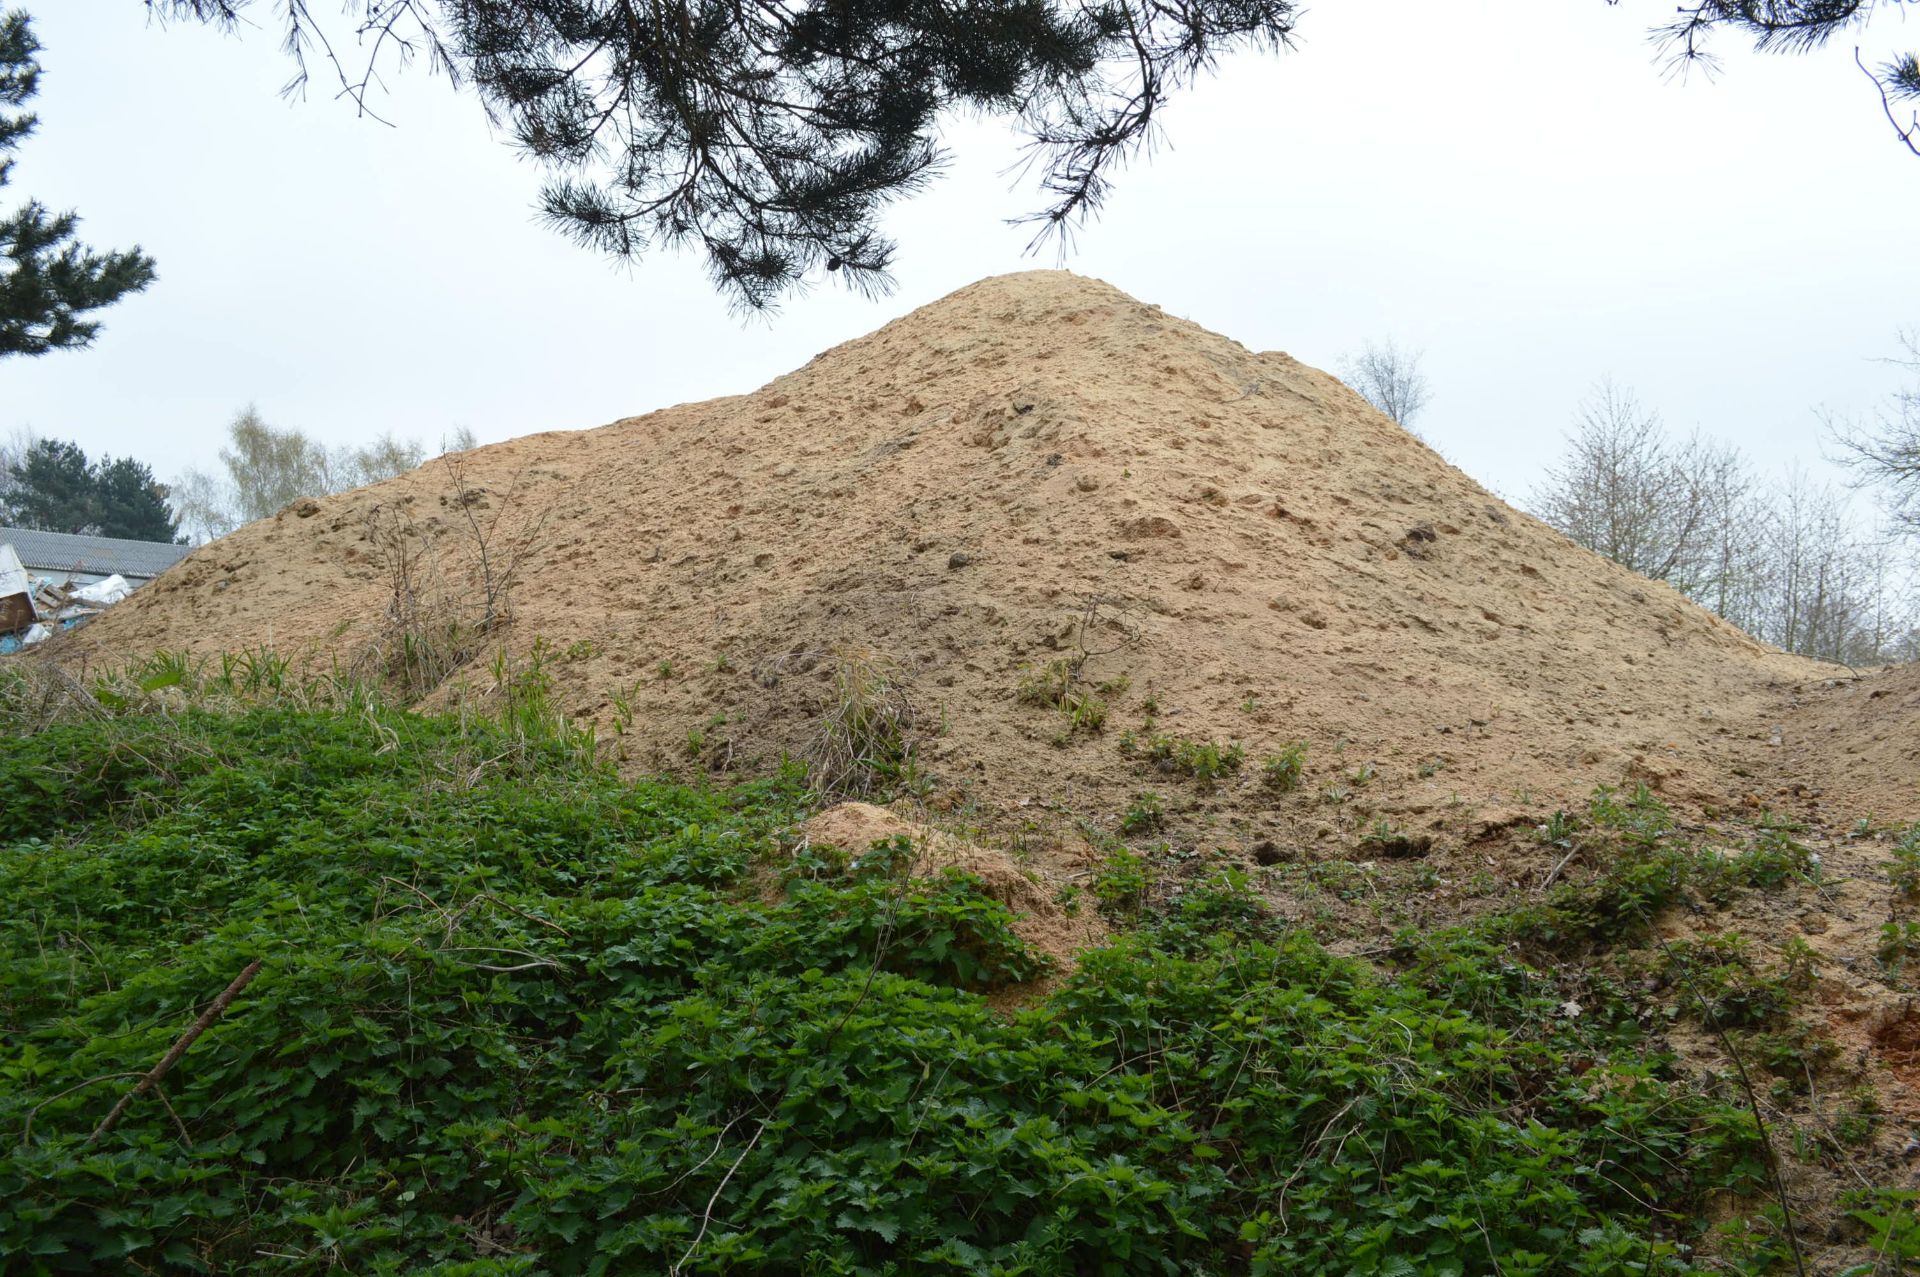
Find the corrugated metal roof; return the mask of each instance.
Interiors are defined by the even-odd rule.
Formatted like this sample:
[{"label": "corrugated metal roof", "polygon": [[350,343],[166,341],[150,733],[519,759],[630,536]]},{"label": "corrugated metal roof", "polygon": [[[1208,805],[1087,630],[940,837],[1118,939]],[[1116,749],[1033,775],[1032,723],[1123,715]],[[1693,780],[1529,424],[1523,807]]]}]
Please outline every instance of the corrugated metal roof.
[{"label": "corrugated metal roof", "polygon": [[117,573],[130,578],[151,579],[192,552],[190,546],[94,536],[76,535],[0,527],[0,542],[12,545],[27,571],[72,571],[102,575]]}]

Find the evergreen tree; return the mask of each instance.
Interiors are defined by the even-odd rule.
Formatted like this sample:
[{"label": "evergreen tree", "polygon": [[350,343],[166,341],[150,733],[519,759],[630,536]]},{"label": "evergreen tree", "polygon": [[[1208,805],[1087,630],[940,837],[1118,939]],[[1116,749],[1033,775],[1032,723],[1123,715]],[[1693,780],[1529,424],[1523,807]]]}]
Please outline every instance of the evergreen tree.
[{"label": "evergreen tree", "polygon": [[95,464],[78,445],[62,440],[35,440],[6,468],[6,507],[0,510],[0,519],[10,525],[37,530],[167,542],[178,541],[178,521],[168,506],[168,488],[157,482],[148,466],[132,459],[103,457]]},{"label": "evergreen tree", "polygon": [[[522,149],[557,173],[542,195],[549,222],[587,245],[627,259],[661,244],[701,251],[717,285],[747,307],[764,308],[812,275],[832,272],[864,292],[885,289],[892,246],[877,227],[886,205],[921,188],[944,161],[937,125],[958,113],[1010,118],[1029,136],[1031,157],[1049,202],[1031,217],[1043,234],[1064,234],[1101,204],[1114,169],[1148,140],[1166,100],[1234,49],[1289,46],[1299,6],[1292,0],[649,0],[344,0],[348,15],[331,37],[307,2],[275,5],[285,47],[299,64],[289,90],[304,84],[310,52],[329,63],[345,96],[367,111],[383,53],[402,63],[422,54],[457,83],[470,82]],[[1770,49],[1806,49],[1908,0],[1698,0],[1658,32],[1677,62],[1710,61],[1713,37],[1728,30]],[[1900,139],[1920,150],[1920,131],[1896,117],[1896,103],[1920,97],[1920,64],[1911,53],[1871,71]],[[235,27],[254,0],[146,0],[148,11]],[[343,63],[349,34],[369,53],[366,63]]]},{"label": "evergreen tree", "polygon": [[[1762,51],[1803,52],[1822,46],[1837,35],[1864,27],[1877,10],[1901,8],[1912,0],[1697,0],[1679,6],[1674,17],[1655,31],[1677,66],[1699,63],[1711,68],[1716,61],[1711,44],[1720,32],[1730,30],[1749,39]],[[1861,68],[1876,84],[1887,119],[1902,144],[1920,155],[1920,120],[1910,113],[1903,121],[1895,105],[1920,100],[1920,56],[1908,51],[1870,69],[1861,61]]]},{"label": "evergreen tree", "polygon": [[45,439],[35,441],[13,469],[9,516],[15,526],[44,531],[81,534],[92,530],[96,507],[93,470],[84,451],[71,442]]},{"label": "evergreen tree", "polygon": [[[153,261],[136,249],[98,253],[73,238],[80,219],[71,211],[55,214],[31,199],[11,214],[0,213],[0,355],[38,355],[61,349],[86,347],[95,339],[101,324],[82,317],[147,287],[155,278]],[[38,124],[35,115],[18,110],[37,92],[39,68],[34,56],[40,48],[24,11],[0,12],[0,188],[8,183],[14,161],[7,156]]]},{"label": "evergreen tree", "polygon": [[[863,292],[884,289],[892,249],[877,225],[887,204],[922,187],[944,160],[937,126],[958,113],[1010,116],[1029,134],[1047,205],[1032,217],[1043,233],[1063,232],[1099,206],[1114,168],[1143,145],[1169,97],[1235,48],[1283,46],[1294,28],[1292,0],[664,0],[354,0],[345,19],[370,51],[425,52],[430,62],[473,84],[522,149],[558,173],[541,198],[547,220],[583,243],[627,259],[661,243],[700,251],[717,286],[746,307],[765,307],[814,272],[834,273]],[[276,6],[295,58],[348,48],[344,30],[329,39],[306,4]],[[248,0],[148,0],[148,9],[232,26]],[[364,106],[380,67],[348,71],[336,61],[346,93]]]},{"label": "evergreen tree", "polygon": [[137,540],[164,542],[183,541],[179,536],[179,523],[170,510],[168,487],[157,482],[150,468],[144,463],[125,457],[116,459],[104,457],[94,468],[95,525],[100,535]]}]

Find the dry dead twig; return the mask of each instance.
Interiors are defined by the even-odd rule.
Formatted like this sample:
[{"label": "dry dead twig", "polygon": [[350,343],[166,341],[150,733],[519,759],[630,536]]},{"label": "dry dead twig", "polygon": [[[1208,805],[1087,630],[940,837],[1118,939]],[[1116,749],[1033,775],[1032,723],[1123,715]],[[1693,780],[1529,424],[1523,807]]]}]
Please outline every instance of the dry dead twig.
[{"label": "dry dead twig", "polygon": [[118,1124],[127,1109],[136,1098],[154,1089],[162,1078],[176,1065],[197,1038],[211,1026],[260,971],[264,960],[257,958],[251,961],[230,984],[180,1037],[156,1065],[132,1089],[126,1092],[84,1142],[87,1147],[95,1144]]}]

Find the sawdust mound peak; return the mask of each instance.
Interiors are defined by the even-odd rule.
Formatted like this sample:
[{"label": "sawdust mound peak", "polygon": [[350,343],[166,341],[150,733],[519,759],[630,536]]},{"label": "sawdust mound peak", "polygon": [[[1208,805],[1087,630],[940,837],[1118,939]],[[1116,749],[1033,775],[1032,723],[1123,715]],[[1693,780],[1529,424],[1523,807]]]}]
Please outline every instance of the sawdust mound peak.
[{"label": "sawdust mound peak", "polygon": [[[632,768],[751,768],[806,750],[849,662],[883,675],[914,711],[918,763],[937,803],[1087,821],[1108,829],[1138,789],[1162,789],[1226,843],[1279,827],[1287,802],[1260,787],[1258,758],[1295,738],[1311,743],[1310,789],[1371,765],[1374,805],[1410,826],[1498,808],[1517,793],[1549,798],[1638,774],[1680,799],[1737,799],[1739,759],[1765,756],[1759,728],[1787,687],[1824,671],[1763,647],[1670,591],[1606,562],[1497,500],[1339,382],[1281,353],[1256,353],[1099,282],[1057,271],[989,278],[824,355],[752,394],[668,409],[584,432],[536,434],[464,455],[480,503],[545,519],[521,570],[507,645],[523,654],[545,639],[561,704],[612,737],[618,702],[633,712],[618,747]],[[295,507],[209,546],[91,627],[87,641],[127,657],[160,647],[212,650],[262,643],[351,655],[376,639],[392,592],[368,520],[402,507],[445,555],[457,552],[466,515],[439,464],[407,477]],[[1249,765],[1209,795],[1119,749],[1125,730],[1244,743]],[[1020,699],[1023,678],[1088,653],[1078,672],[1107,708],[1103,731],[1072,730],[1064,714]],[[485,681],[481,661],[449,682]]]}]

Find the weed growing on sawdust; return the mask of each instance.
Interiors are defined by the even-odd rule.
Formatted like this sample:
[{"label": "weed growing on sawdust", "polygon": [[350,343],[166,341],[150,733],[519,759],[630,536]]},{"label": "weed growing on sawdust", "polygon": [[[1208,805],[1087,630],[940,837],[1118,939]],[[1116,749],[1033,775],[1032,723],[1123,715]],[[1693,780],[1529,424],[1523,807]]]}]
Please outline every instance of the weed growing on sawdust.
[{"label": "weed growing on sawdust", "polygon": [[1843,1202],[1850,1218],[1863,1226],[1867,1233],[1867,1245],[1876,1255],[1875,1260],[1843,1269],[1838,1277],[1876,1277],[1880,1274],[1901,1274],[1920,1271],[1920,1191],[1882,1187],[1858,1191],[1849,1195]]},{"label": "weed growing on sawdust", "polygon": [[1797,995],[1804,995],[1814,989],[1819,973],[1819,961],[1817,953],[1803,937],[1793,936],[1788,939],[1782,949],[1780,964],[1781,977],[1787,988]]},{"label": "weed growing on sawdust", "polygon": [[1920,895],[1920,823],[1916,823],[1907,829],[1893,848],[1891,854],[1892,867],[1891,876],[1894,887],[1897,893],[1910,899]]},{"label": "weed growing on sawdust", "polygon": [[1384,815],[1377,816],[1359,838],[1360,845],[1367,850],[1376,851],[1387,849],[1397,849],[1408,841],[1407,835]]},{"label": "weed growing on sawdust", "polygon": [[[1644,784],[1627,793],[1607,785],[1597,787],[1584,813],[1557,812],[1534,831],[1536,839],[1565,853],[1543,886],[1549,888],[1543,899],[1502,916],[1510,938],[1547,950],[1565,953],[1580,949],[1633,943],[1645,939],[1648,920],[1656,913],[1695,894],[1717,905],[1729,904],[1742,888],[1773,889],[1795,882],[1819,885],[1820,858],[1791,837],[1790,827],[1763,818],[1746,848],[1731,856],[1712,846],[1695,848],[1679,835],[1672,814]],[[1580,862],[1604,869],[1583,885],[1554,879],[1559,870]]]},{"label": "weed growing on sawdust", "polygon": [[1864,1225],[1868,1233],[1867,1245],[1876,1255],[1875,1261],[1848,1267],[1838,1277],[1875,1277],[1879,1274],[1901,1274],[1920,1271],[1920,1192],[1882,1188],[1863,1191],[1850,1197],[1850,1217]]},{"label": "weed growing on sawdust", "polygon": [[1875,953],[1889,982],[1899,980],[1907,965],[1916,955],[1920,955],[1920,921],[1895,919],[1889,919],[1881,928]]},{"label": "weed growing on sawdust", "polygon": [[1131,683],[1124,674],[1090,686],[1085,671],[1090,660],[1125,650],[1138,642],[1138,633],[1126,620],[1124,613],[1102,616],[1110,601],[1097,595],[1087,596],[1082,613],[1071,626],[1072,644],[1069,654],[1037,668],[1024,669],[1015,689],[1016,700],[1022,704],[1059,712],[1066,721],[1051,743],[1064,748],[1078,732],[1096,735],[1103,730],[1109,710],[1106,698],[1121,695]]},{"label": "weed growing on sawdust", "polygon": [[1094,875],[1091,890],[1102,911],[1118,918],[1129,918],[1137,914],[1145,902],[1147,891],[1152,881],[1152,869],[1143,857],[1124,846],[1114,846],[1107,849]]},{"label": "weed growing on sawdust", "polygon": [[1290,792],[1298,786],[1304,776],[1308,747],[1306,741],[1291,741],[1277,753],[1264,757],[1261,766],[1261,782],[1266,789],[1276,794]]},{"label": "weed growing on sawdust", "polygon": [[1667,983],[1684,986],[1691,996],[1690,1004],[1705,1022],[1731,1028],[1750,1028],[1779,1022],[1792,1007],[1794,998],[1786,970],[1762,972],[1755,968],[1747,938],[1732,932],[1672,943],[1663,950],[1666,961],[1660,977]]},{"label": "weed growing on sawdust", "polygon": [[1135,835],[1158,831],[1165,826],[1165,805],[1163,796],[1151,790],[1137,792],[1121,820],[1120,827],[1123,833]]},{"label": "weed growing on sawdust", "polygon": [[1833,1122],[1834,1135],[1847,1147],[1862,1148],[1870,1145],[1879,1126],[1882,1110],[1877,1092],[1870,1086],[1859,1086],[1852,1091]]},{"label": "weed growing on sawdust", "polygon": [[[1776,1132],[1798,1158],[1836,1174],[1856,1162],[1851,1150],[1873,1145],[1881,1118],[1872,1086],[1830,1090],[1821,1078],[1842,1054],[1820,1014],[1801,1015],[1820,978],[1821,956],[1802,937],[1788,937],[1769,961],[1744,937],[1728,933],[1666,940],[1649,925],[1664,909],[1704,914],[1708,905],[1730,905],[1749,892],[1822,889],[1821,858],[1802,843],[1795,825],[1762,814],[1745,840],[1726,852],[1680,827],[1651,791],[1600,788],[1582,813],[1559,813],[1536,832],[1541,841],[1561,850],[1552,872],[1534,888],[1543,898],[1472,924],[1473,932],[1557,976],[1576,999],[1565,1004],[1569,1014],[1653,1033],[1684,1019],[1717,1036],[1730,1069],[1704,1075],[1708,1085],[1745,1098],[1756,1118],[1771,1103]],[[1784,1205],[1775,1205],[1758,1221],[1731,1226],[1714,1242],[1717,1259],[1737,1271],[1763,1271],[1798,1254],[1798,1234]],[[1884,928],[1878,955],[1889,983],[1898,983],[1920,951],[1920,922],[1904,922],[1897,913]],[[1785,1203],[1780,1155],[1766,1148],[1764,1161],[1776,1203]],[[1572,881],[1555,879],[1570,864]]]},{"label": "weed growing on sawdust", "polygon": [[474,480],[465,457],[451,452],[439,460],[448,484],[439,504],[457,513],[446,540],[436,533],[432,519],[423,525],[415,516],[413,495],[380,503],[368,510],[363,535],[386,581],[388,599],[376,633],[356,663],[413,703],[481,655],[513,618],[513,592],[543,534],[547,513],[525,508],[521,476],[516,474],[503,491],[490,492]]},{"label": "weed growing on sawdust", "polygon": [[1747,1057],[1765,1069],[1777,1079],[1776,1085],[1789,1093],[1803,1093],[1811,1089],[1813,1075],[1839,1057],[1840,1047],[1831,1037],[1805,1024],[1790,1023],[1776,1030],[1751,1033],[1740,1038],[1740,1048]]},{"label": "weed growing on sawdust", "polygon": [[[0,1052],[0,1251],[65,1270],[434,1272],[482,1277],[591,1271],[1116,1274],[1227,1271],[1324,1277],[1478,1271],[1599,1277],[1683,1272],[1708,1203],[1756,1190],[1762,1172],[1752,1118],[1696,1089],[1625,1020],[1562,1014],[1554,979],[1477,932],[1413,937],[1385,979],[1279,923],[1231,870],[1156,889],[1143,858],[1115,851],[1091,887],[1102,907],[1132,911],[1135,926],[1026,1011],[996,1014],[980,993],[1039,972],[1004,909],[963,873],[914,881],[898,843],[858,854],[780,851],[804,795],[795,777],[725,791],[620,782],[563,736],[525,743],[525,721],[274,708],[70,719],[1,740],[0,848]],[[113,1130],[87,1135],[228,982],[256,959],[260,973]],[[447,758],[516,756],[457,795],[434,783]],[[167,774],[137,763],[122,744],[173,737]]]},{"label": "weed growing on sawdust", "polygon": [[1763,823],[1750,845],[1733,862],[1734,873],[1747,884],[1760,889],[1774,889],[1796,879],[1818,886],[1820,863],[1818,856],[1792,838],[1787,828]]},{"label": "weed growing on sawdust", "polygon": [[1201,741],[1168,735],[1152,734],[1144,745],[1144,754],[1149,763],[1161,772],[1193,779],[1205,783],[1212,783],[1239,770],[1245,761],[1245,748],[1237,743],[1224,744],[1216,741]]},{"label": "weed growing on sawdust", "polygon": [[1063,657],[1037,669],[1029,669],[1022,676],[1016,688],[1016,698],[1019,703],[1059,712],[1065,719],[1063,734],[1069,737],[1080,732],[1097,735],[1104,727],[1108,711],[1107,702],[1081,680],[1082,661]]}]

